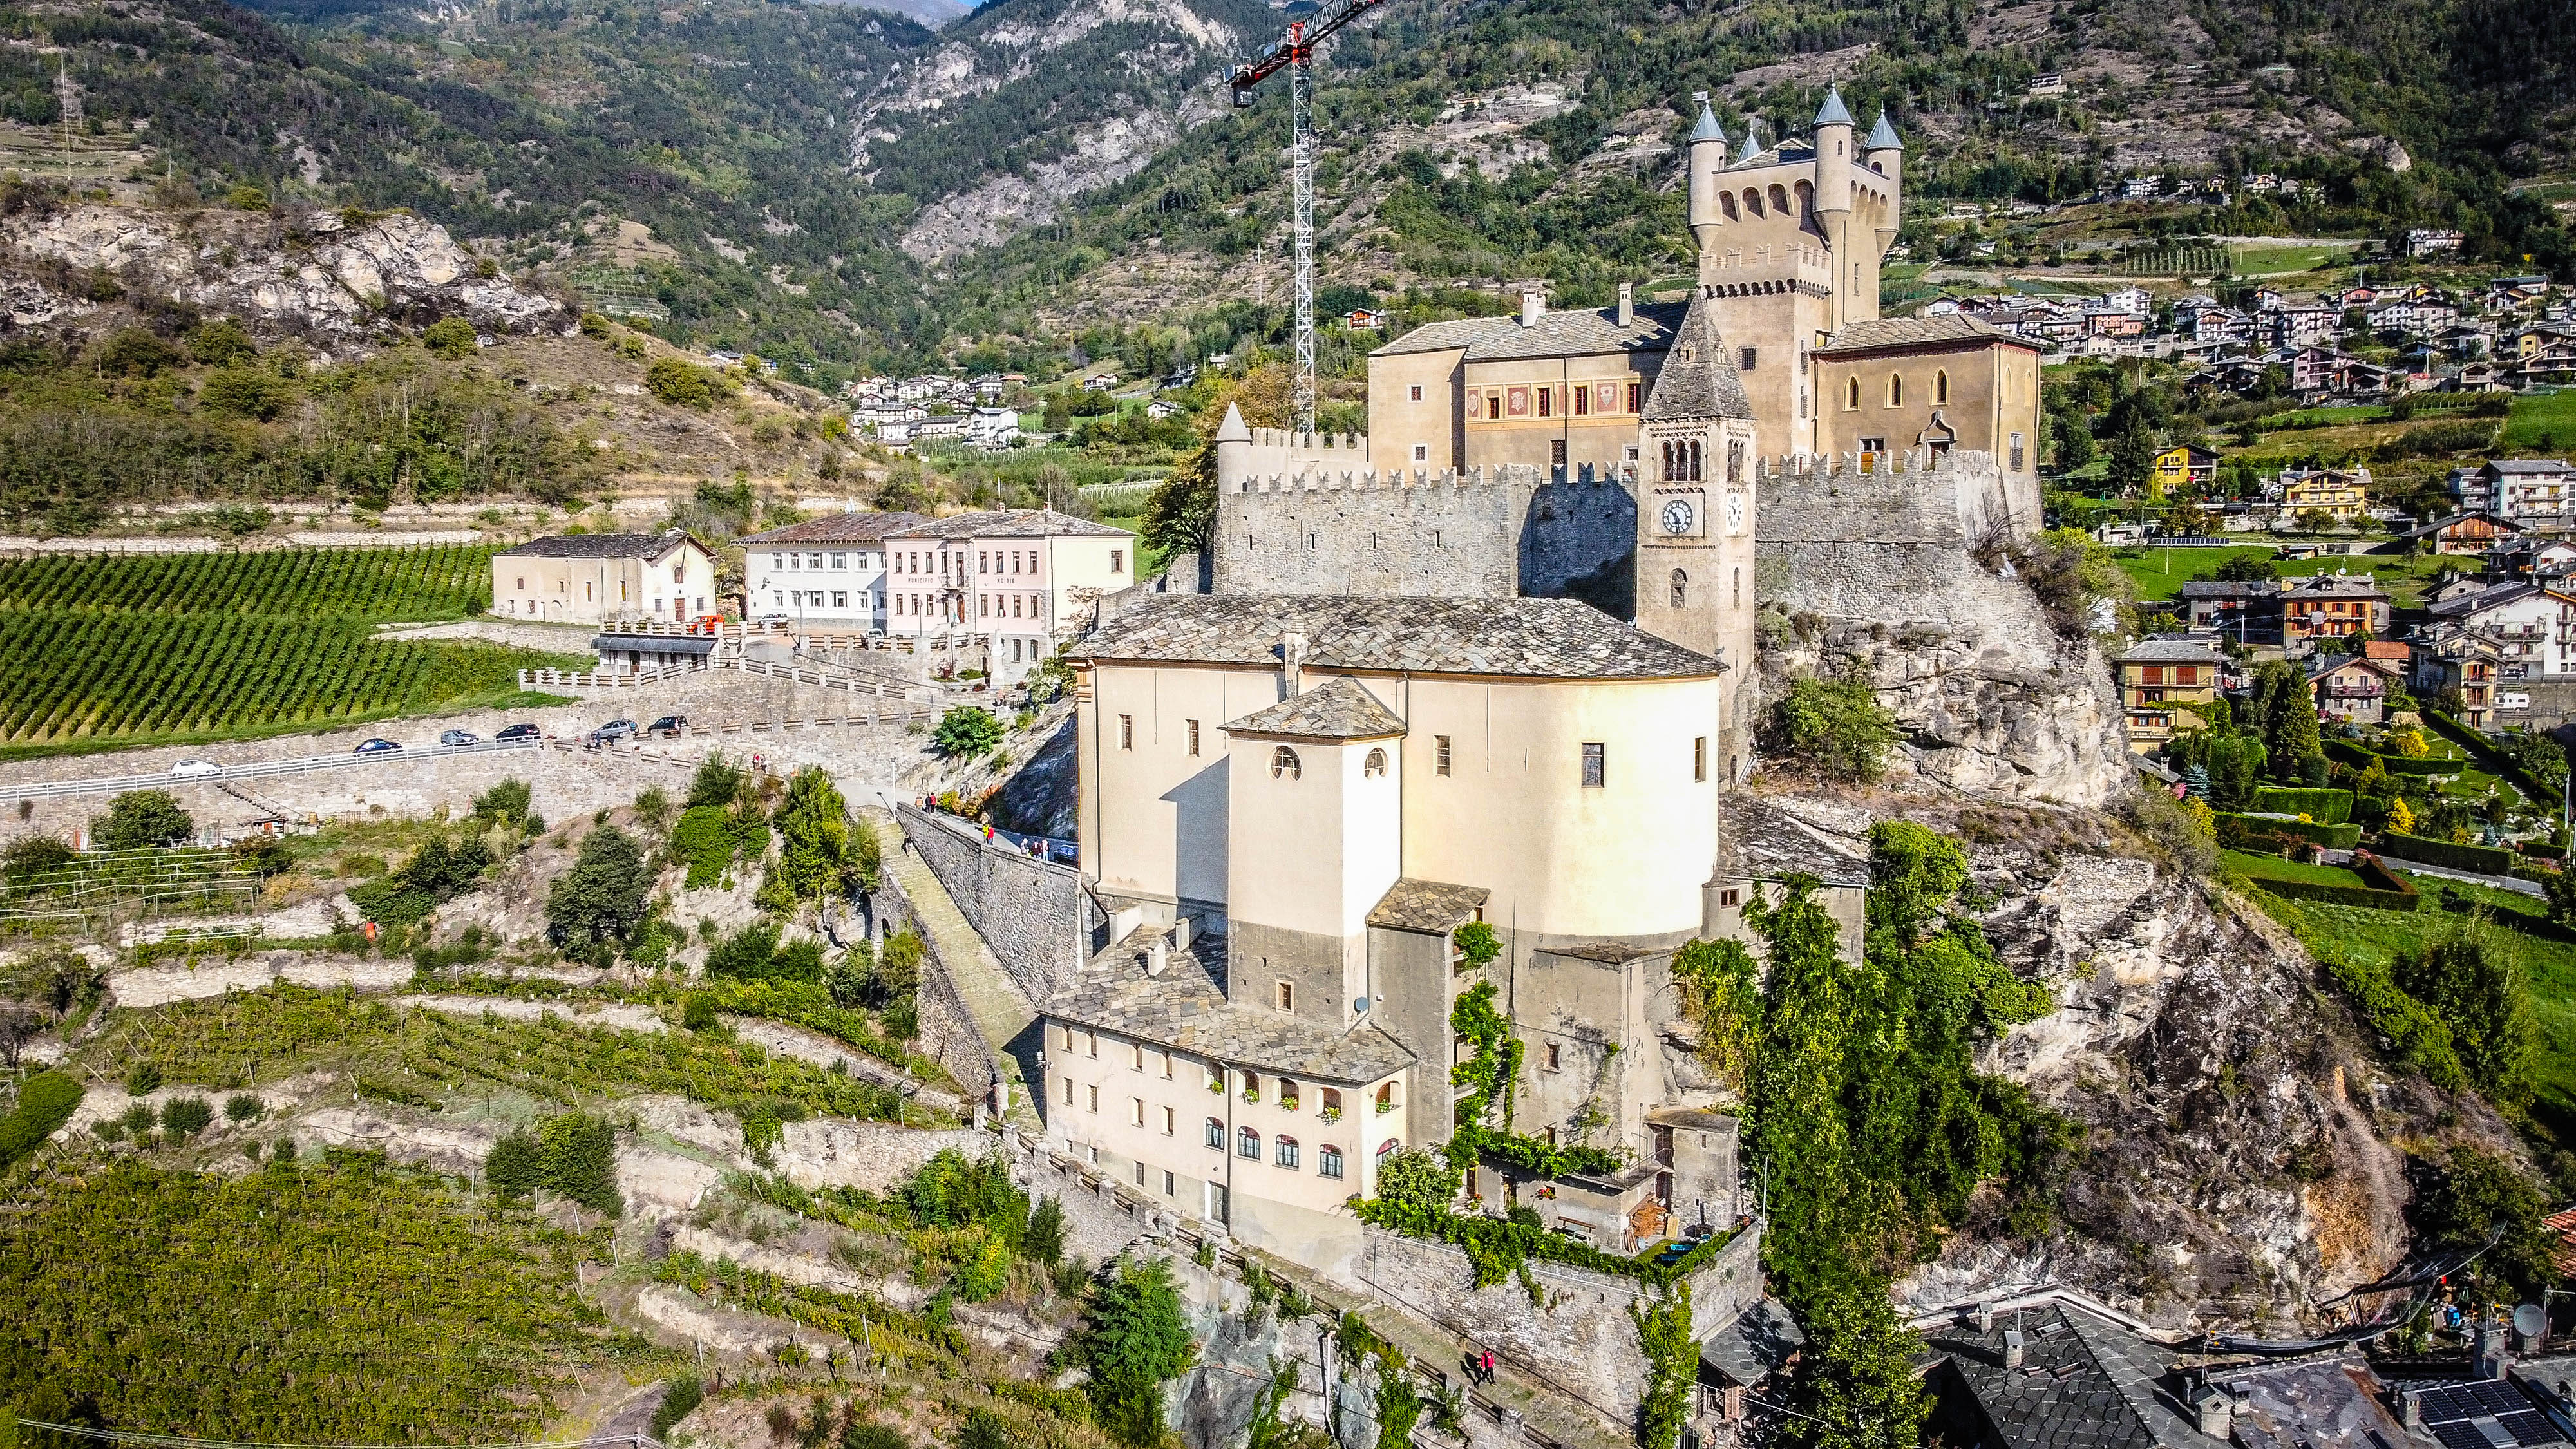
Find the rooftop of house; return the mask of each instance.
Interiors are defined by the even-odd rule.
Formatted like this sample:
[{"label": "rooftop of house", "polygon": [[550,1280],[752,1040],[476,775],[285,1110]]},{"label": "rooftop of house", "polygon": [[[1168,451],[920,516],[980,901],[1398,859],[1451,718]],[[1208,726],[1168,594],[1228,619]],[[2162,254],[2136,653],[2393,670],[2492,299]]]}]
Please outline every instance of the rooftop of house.
[{"label": "rooftop of house", "polygon": [[1717,323],[1716,308],[1703,291],[1695,291],[1641,415],[1648,421],[1721,417],[1751,420],[1754,414],[1742,382],[1735,353],[1729,349]]},{"label": "rooftop of house", "polygon": [[779,543],[880,543],[891,535],[931,521],[927,515],[911,512],[860,511],[831,514],[740,538],[738,542],[747,547]]},{"label": "rooftop of house", "polygon": [[[1950,1363],[2004,1443],[2036,1449],[2227,1449],[2223,1441],[2199,1433],[2186,1406],[2159,1382],[2170,1366],[2159,1347],[2086,1310],[2054,1304],[1998,1315],[1986,1331],[1960,1326],[1926,1335],[1926,1348]],[[2008,1346],[2018,1339],[2020,1363],[2007,1367]]]},{"label": "rooftop of house", "polygon": [[1461,349],[1465,363],[1553,357],[1665,351],[1686,310],[1684,305],[1636,303],[1628,326],[1619,325],[1616,308],[1543,311],[1526,327],[1518,314],[1435,322],[1419,326],[1374,351],[1372,357]]},{"label": "rooftop of house", "polygon": [[2501,1446],[2561,1445],[2569,1442],[2522,1383],[2509,1379],[2465,1379],[2427,1384],[2405,1384],[2400,1387],[2415,1402],[2421,1417],[2423,1433],[2448,1449],[2497,1449]]},{"label": "rooftop of house", "polygon": [[888,536],[910,539],[947,540],[992,536],[1133,536],[1127,531],[1048,509],[972,511],[929,520]]},{"label": "rooftop of house", "polygon": [[1354,740],[1400,736],[1406,731],[1405,721],[1376,700],[1360,683],[1346,676],[1336,676],[1302,693],[1220,726],[1229,733],[1328,740]]},{"label": "rooftop of house", "polygon": [[653,560],[684,544],[705,548],[682,529],[657,534],[611,533],[557,535],[538,538],[503,551],[495,557],[536,557],[603,560],[616,559]]},{"label": "rooftop of house", "polygon": [[1441,599],[1326,596],[1165,594],[1144,596],[1126,607],[1074,651],[1074,658],[1101,661],[1227,663],[1275,667],[1281,660],[1284,634],[1301,633],[1307,641],[1305,665],[1314,669],[1581,679],[1700,678],[1719,673],[1719,661],[1646,634],[1579,601],[1563,599]]},{"label": "rooftop of house", "polygon": [[1224,940],[1211,937],[1213,962],[1203,958],[1194,946],[1169,952],[1163,974],[1149,977],[1142,963],[1154,941],[1169,928],[1143,925],[1069,973],[1044,1006],[1048,1014],[1087,1026],[1142,1038],[1215,1060],[1255,1065],[1270,1073],[1365,1088],[1416,1061],[1415,1054],[1367,1017],[1347,1030],[1278,1010],[1239,1005],[1228,1000],[1221,981]]},{"label": "rooftop of house", "polygon": [[1371,911],[1367,919],[1368,926],[1446,935],[1472,918],[1491,896],[1486,888],[1402,878],[1397,881]]},{"label": "rooftop of house", "polygon": [[2306,662],[2308,678],[2312,683],[2327,675],[2346,670],[2359,670],[2391,678],[2397,677],[2398,670],[2389,662],[2364,655],[2320,654],[2309,656]]},{"label": "rooftop of house", "polygon": [[2278,580],[2229,581],[2225,580],[2191,580],[2182,584],[2177,591],[2177,596],[2186,599],[2224,599],[2270,597],[2279,593],[2281,586]]},{"label": "rooftop of house", "polygon": [[1733,1384],[1751,1386],[1787,1368],[1791,1356],[1804,1346],[1807,1338],[1786,1307],[1767,1295],[1743,1310],[1735,1319],[1699,1345],[1701,1361]]},{"label": "rooftop of house", "polygon": [[2285,601],[2320,598],[2357,599],[2386,599],[2391,597],[2376,585],[2374,576],[2369,574],[2320,574],[2286,580],[2282,591]]},{"label": "rooftop of house", "polygon": [[1719,876],[1753,880],[1778,880],[1799,874],[1811,875],[1832,887],[1863,887],[1869,880],[1868,860],[1855,844],[1801,820],[1767,800],[1740,790],[1720,793],[1720,854],[1715,867]]},{"label": "rooftop of house", "polygon": [[1810,351],[1817,356],[1838,356],[1929,345],[1944,345],[1962,342],[1994,342],[2032,349],[2032,343],[1967,315],[1955,314],[1927,317],[1891,317],[1851,322]]},{"label": "rooftop of house", "polygon": [[2500,475],[2517,476],[2544,476],[2576,472],[2565,460],[2545,459],[2499,459],[2488,461],[2484,470]]},{"label": "rooftop of house", "polygon": [[2169,634],[2159,634],[2142,639],[2119,657],[2117,663],[2169,663],[2214,664],[2223,662],[2224,657],[2216,641],[2207,637]]},{"label": "rooftop of house", "polygon": [[2463,619],[2530,598],[2546,591],[2531,582],[2515,580],[2493,584],[2479,589],[2442,598],[2430,605],[2427,612],[2438,619]]}]

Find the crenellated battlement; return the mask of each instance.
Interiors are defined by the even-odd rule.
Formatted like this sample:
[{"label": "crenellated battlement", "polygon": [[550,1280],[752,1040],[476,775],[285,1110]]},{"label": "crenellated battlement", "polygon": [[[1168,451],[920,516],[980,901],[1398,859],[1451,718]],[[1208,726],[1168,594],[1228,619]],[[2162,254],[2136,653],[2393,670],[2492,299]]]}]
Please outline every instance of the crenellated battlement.
[{"label": "crenellated battlement", "polygon": [[1372,468],[1329,468],[1310,465],[1301,469],[1277,471],[1232,479],[1225,492],[1247,494],[1464,490],[1492,486],[1535,487],[1541,470],[1534,465],[1505,464],[1487,468],[1389,470],[1383,473]]},{"label": "crenellated battlement", "polygon": [[1930,473],[1986,475],[1996,471],[1992,454],[1976,450],[1916,448],[1882,453],[1845,452],[1837,455],[1794,453],[1756,459],[1754,465],[1756,481],[1779,481],[1845,477],[1850,478]]}]

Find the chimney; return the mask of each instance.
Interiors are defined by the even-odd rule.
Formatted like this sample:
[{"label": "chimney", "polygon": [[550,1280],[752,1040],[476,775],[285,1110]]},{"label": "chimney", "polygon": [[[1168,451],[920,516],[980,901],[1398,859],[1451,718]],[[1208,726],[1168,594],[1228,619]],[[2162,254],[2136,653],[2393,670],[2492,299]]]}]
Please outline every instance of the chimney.
[{"label": "chimney", "polygon": [[1617,325],[1623,329],[1633,325],[1634,315],[1634,288],[1632,282],[1621,282],[1618,295]]},{"label": "chimney", "polygon": [[2019,1369],[2024,1363],[2024,1336],[2019,1329],[2007,1329],[2003,1336],[2003,1364],[2008,1369]]},{"label": "chimney", "polygon": [[1173,928],[1172,937],[1174,949],[1178,950],[1187,949],[1195,933],[1195,918],[1187,915],[1177,917]]},{"label": "chimney", "polygon": [[1293,698],[1303,694],[1302,673],[1308,638],[1301,632],[1290,631],[1283,635],[1281,654],[1283,665],[1284,698]]},{"label": "chimney", "polygon": [[2503,1379],[2514,1360],[2506,1342],[2507,1326],[2502,1320],[2482,1320],[2476,1323],[2472,1331],[2473,1359],[2473,1376],[2482,1379]]},{"label": "chimney", "polygon": [[2401,1396],[2402,1400],[2401,1422],[2403,1427],[2411,1431],[2422,1428],[2422,1409],[2419,1394],[2408,1393]]},{"label": "chimney", "polygon": [[1150,978],[1159,978],[1168,967],[1168,951],[1166,938],[1158,936],[1148,946],[1144,964],[1145,974]]},{"label": "chimney", "polygon": [[1975,1306],[1972,1317],[1972,1321],[1975,1331],[1981,1335],[1991,1332],[1994,1326],[1994,1309],[1992,1304],[1982,1303]]},{"label": "chimney", "polygon": [[2230,1441],[2235,1398],[2231,1391],[2215,1383],[2203,1382],[2192,1394],[2191,1403],[2195,1416],[2195,1426],[2203,1434],[2223,1442]]},{"label": "chimney", "polygon": [[1545,310],[1544,294],[1533,290],[1524,292],[1522,299],[1521,326],[1526,327],[1534,327]]}]

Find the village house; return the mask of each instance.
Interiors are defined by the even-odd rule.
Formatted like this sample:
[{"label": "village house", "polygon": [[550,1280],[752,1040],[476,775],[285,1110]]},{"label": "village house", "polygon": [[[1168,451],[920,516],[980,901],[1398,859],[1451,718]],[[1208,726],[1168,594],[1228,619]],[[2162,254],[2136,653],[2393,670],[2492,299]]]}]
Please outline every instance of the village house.
[{"label": "village house", "polygon": [[714,552],[681,529],[657,534],[611,533],[557,535],[537,539],[491,555],[492,613],[508,618],[595,624],[640,618],[683,624],[716,611],[716,558]]},{"label": "village house", "polygon": [[2368,507],[2369,474],[2367,470],[2308,469],[2298,470],[2285,469],[2280,476],[2280,507],[2286,522],[2301,523],[2300,514],[2322,513],[2337,524],[2348,524],[2363,516]]},{"label": "village house", "polygon": [[2469,555],[2484,554],[2521,537],[2525,531],[2522,527],[2483,511],[2458,513],[2393,535],[2393,541],[2410,544],[2436,554]]},{"label": "village house", "polygon": [[2391,616],[2391,596],[2377,587],[2371,574],[2350,575],[2337,573],[2285,580],[2280,599],[2284,643],[2307,639],[2337,639],[2365,632],[2375,637],[2387,634]]},{"label": "village house", "polygon": [[2151,636],[2130,647],[2115,663],[2131,749],[2140,754],[2154,753],[2176,734],[2205,727],[2205,717],[2184,705],[2208,705],[2218,698],[2225,659],[2212,636],[2164,634]]},{"label": "village house", "polygon": [[743,537],[746,618],[785,618],[801,628],[883,633],[887,622],[887,535],[930,521],[926,515],[909,512],[854,511],[833,514]]},{"label": "village house", "polygon": [[2186,622],[2194,632],[2212,631],[2238,642],[2278,642],[2280,625],[2280,585],[2274,580],[2235,581],[2191,580],[2181,585],[2176,595],[2186,608]]},{"label": "village house", "polygon": [[2477,491],[2497,517],[2516,521],[2539,518],[2560,518],[2576,508],[2576,470],[2563,460],[2551,459],[2490,460],[2476,472]]},{"label": "village house", "polygon": [[998,682],[1015,683],[1094,616],[1100,597],[1134,584],[1135,537],[1131,532],[1052,511],[1040,509],[979,511],[911,523],[886,535],[885,632],[927,639],[981,639],[989,643],[991,672]]},{"label": "village house", "polygon": [[2157,454],[2153,462],[2150,484],[2150,497],[2166,497],[2191,489],[2206,490],[2215,485],[2220,458],[2213,450],[2186,443]]},{"label": "village house", "polygon": [[2328,722],[2376,724],[2382,721],[2386,696],[2402,679],[2403,671],[2396,666],[2361,654],[2331,655],[2319,653],[2308,660],[2308,681],[2317,714]]}]

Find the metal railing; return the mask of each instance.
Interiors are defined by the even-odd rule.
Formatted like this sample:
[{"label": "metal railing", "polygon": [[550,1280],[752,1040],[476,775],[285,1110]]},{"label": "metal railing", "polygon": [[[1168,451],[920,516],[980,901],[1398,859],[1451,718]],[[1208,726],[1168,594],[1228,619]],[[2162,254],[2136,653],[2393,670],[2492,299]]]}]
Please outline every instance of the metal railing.
[{"label": "metal railing", "polygon": [[312,756],[217,767],[213,773],[184,776],[162,773],[41,782],[0,784],[0,796],[21,799],[50,798],[106,793],[288,775],[429,757],[438,758],[539,748],[542,740],[525,739],[507,741],[491,740],[468,745]]}]

